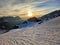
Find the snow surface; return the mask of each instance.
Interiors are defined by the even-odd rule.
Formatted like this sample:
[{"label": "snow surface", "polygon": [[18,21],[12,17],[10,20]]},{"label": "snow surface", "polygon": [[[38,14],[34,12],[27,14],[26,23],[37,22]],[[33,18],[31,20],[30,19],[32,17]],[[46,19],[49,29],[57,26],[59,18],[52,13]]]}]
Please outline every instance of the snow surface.
[{"label": "snow surface", "polygon": [[36,22],[28,22],[28,23],[16,25],[17,26],[20,28],[24,28],[29,27],[36,25]]},{"label": "snow surface", "polygon": [[33,26],[24,28],[11,30],[10,32],[3,34],[0,35],[0,45],[60,45],[60,17],[58,17],[56,18],[51,20],[46,22],[47,23],[37,24]]}]

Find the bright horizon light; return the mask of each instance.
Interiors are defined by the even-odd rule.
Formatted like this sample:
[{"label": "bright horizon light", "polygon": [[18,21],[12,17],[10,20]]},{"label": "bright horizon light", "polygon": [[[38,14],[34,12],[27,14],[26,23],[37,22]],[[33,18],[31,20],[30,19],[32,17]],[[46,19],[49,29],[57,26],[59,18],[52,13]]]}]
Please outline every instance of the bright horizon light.
[{"label": "bright horizon light", "polygon": [[32,11],[30,9],[28,12],[28,16],[31,17],[33,16]]}]

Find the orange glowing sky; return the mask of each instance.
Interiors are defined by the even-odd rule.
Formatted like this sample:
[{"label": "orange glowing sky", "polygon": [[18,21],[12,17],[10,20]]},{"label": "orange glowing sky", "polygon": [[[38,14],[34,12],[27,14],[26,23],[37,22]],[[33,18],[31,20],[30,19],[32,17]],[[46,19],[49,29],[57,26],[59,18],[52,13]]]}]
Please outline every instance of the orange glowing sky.
[{"label": "orange glowing sky", "polygon": [[[0,16],[19,16],[23,18],[33,17],[34,16],[38,17],[46,14],[55,10],[56,10],[60,9],[59,3],[60,5],[60,0],[0,0]],[[29,15],[31,16],[28,16]]]}]

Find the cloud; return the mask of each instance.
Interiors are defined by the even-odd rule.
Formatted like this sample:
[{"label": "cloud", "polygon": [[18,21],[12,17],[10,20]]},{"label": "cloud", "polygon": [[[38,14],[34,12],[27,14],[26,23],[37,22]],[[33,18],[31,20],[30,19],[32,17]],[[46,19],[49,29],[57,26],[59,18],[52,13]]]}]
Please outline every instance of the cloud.
[{"label": "cloud", "polygon": [[41,4],[39,3],[38,5],[37,3],[35,7],[39,8],[42,7],[54,7],[52,6],[57,7],[59,7],[60,5],[59,1],[60,2],[59,0],[50,0],[46,2]]},{"label": "cloud", "polygon": [[3,7],[9,5],[13,5],[24,4],[32,4],[33,2],[33,4],[37,2],[39,2],[37,3],[43,2],[48,0],[0,0],[0,7]]},{"label": "cloud", "polygon": [[10,12],[15,12],[19,11],[23,13],[25,11],[29,8],[35,7],[33,6],[38,3],[42,3],[48,0],[0,0],[0,13],[5,13],[3,14]]},{"label": "cloud", "polygon": [[[59,5],[59,1],[55,0],[0,0],[0,16],[4,16],[2,15],[7,16],[8,15],[13,16],[11,15],[15,16],[18,15],[16,16],[27,17],[24,15],[26,15],[28,10],[30,9],[33,10],[34,13],[35,11],[36,15],[41,14],[42,16],[41,12],[42,13],[44,14],[51,11],[55,9],[57,9],[57,8]],[[39,13],[40,11],[41,13]],[[58,5],[58,6],[57,7],[57,5]]]}]

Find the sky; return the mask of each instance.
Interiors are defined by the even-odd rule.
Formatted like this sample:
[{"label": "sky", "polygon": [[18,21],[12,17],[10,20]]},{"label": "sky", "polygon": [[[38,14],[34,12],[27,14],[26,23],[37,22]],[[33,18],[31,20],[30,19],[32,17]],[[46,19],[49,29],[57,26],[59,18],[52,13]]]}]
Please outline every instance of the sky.
[{"label": "sky", "polygon": [[60,9],[60,5],[58,4],[60,4],[60,0],[0,0],[0,16],[19,16],[23,18],[27,18],[28,16],[27,15],[28,11],[31,11],[33,14],[33,16],[37,16],[38,17],[46,14],[51,12],[55,10],[59,10]]}]

